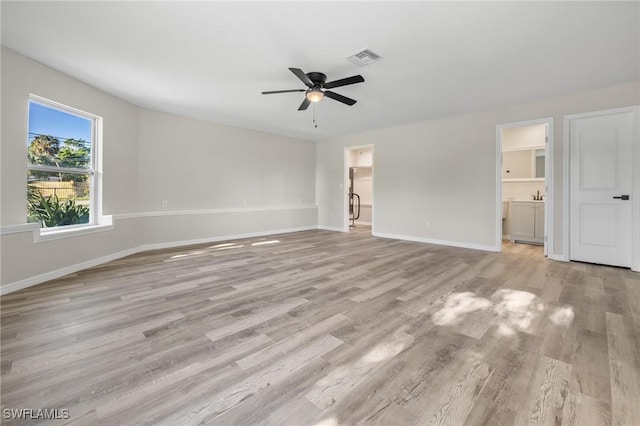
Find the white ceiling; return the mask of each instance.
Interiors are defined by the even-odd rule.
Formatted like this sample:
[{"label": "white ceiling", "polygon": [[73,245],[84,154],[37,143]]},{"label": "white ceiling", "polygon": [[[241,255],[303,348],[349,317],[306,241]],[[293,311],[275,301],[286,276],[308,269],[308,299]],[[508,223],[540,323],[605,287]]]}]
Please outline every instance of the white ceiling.
[{"label": "white ceiling", "polygon": [[[188,2],[2,2],[2,44],[101,89],[143,107],[243,127],[314,140],[318,140],[499,105],[640,79],[640,2],[626,2]],[[361,73],[367,82],[334,90],[359,102],[351,108],[328,98],[316,105],[318,128],[312,126],[313,109],[297,112],[304,93],[262,95],[260,91],[305,88],[287,67],[326,73],[329,81]],[[358,67],[344,58],[366,46],[384,58],[368,67]]]}]

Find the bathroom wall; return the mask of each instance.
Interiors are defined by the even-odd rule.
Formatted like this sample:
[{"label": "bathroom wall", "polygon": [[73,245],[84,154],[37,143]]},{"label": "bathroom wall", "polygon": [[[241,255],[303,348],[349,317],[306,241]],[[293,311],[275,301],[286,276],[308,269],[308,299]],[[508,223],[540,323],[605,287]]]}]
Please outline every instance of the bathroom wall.
[{"label": "bathroom wall", "polygon": [[536,147],[543,147],[545,142],[545,128],[544,124],[533,125],[509,128],[503,130],[503,150],[509,150],[522,149]]},{"label": "bathroom wall", "polygon": [[510,182],[503,181],[503,200],[528,200],[532,199],[532,195],[537,194],[537,191],[544,195],[544,189],[545,181]]},{"label": "bathroom wall", "polygon": [[[535,176],[535,169],[532,156],[535,149],[544,149],[546,134],[545,124],[537,124],[526,126],[516,127],[503,129],[502,134],[503,158],[503,172],[502,195],[503,201],[518,200],[530,200],[537,194],[545,195],[545,180],[522,180],[512,181],[508,179],[526,179]],[[502,236],[507,237],[510,233],[510,226],[507,210],[507,217],[502,220]]]},{"label": "bathroom wall", "polygon": [[358,167],[356,170],[354,182],[354,192],[360,196],[361,207],[360,216],[357,222],[359,224],[370,225],[372,222],[372,167]]}]

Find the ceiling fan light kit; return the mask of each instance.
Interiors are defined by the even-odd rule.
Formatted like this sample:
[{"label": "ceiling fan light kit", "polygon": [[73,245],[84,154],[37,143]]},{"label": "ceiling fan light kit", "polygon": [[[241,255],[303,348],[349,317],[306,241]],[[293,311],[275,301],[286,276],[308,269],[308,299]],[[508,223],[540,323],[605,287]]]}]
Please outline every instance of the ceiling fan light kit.
[{"label": "ceiling fan light kit", "polygon": [[324,94],[320,88],[315,87],[310,89],[306,92],[306,97],[309,101],[314,103],[320,101],[324,98]]},{"label": "ceiling fan light kit", "polygon": [[263,91],[262,94],[270,94],[296,92],[305,92],[305,97],[298,109],[299,111],[306,110],[310,103],[320,102],[325,96],[350,106],[354,105],[358,101],[328,90],[326,90],[363,82],[365,81],[361,75],[357,75],[350,77],[337,80],[326,83],[326,74],[317,72],[304,73],[301,69],[295,68],[288,68],[292,73],[308,87],[308,89],[297,89],[273,91]]}]

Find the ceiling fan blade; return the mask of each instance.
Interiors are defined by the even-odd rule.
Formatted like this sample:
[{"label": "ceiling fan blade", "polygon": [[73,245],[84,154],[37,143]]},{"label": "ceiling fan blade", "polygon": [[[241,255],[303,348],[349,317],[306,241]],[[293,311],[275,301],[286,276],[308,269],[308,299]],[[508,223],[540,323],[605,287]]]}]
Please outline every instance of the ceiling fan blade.
[{"label": "ceiling fan blade", "polygon": [[301,80],[305,85],[309,87],[313,87],[314,85],[312,81],[309,78],[301,69],[295,68],[290,68],[288,69]]},{"label": "ceiling fan blade", "polygon": [[325,90],[324,95],[328,97],[348,105],[350,106],[354,105],[357,101],[353,99],[344,96],[331,91]]},{"label": "ceiling fan blade", "polygon": [[260,92],[263,94],[275,94],[280,93],[299,92],[304,92],[307,90],[303,89],[291,89],[293,90],[288,90],[270,91],[266,91]]},{"label": "ceiling fan blade", "polygon": [[298,111],[302,111],[307,109],[310,104],[310,103],[309,99],[305,96],[304,100],[303,101],[300,106],[299,105]]},{"label": "ceiling fan blade", "polygon": [[363,77],[360,75],[350,77],[346,78],[329,82],[323,85],[324,88],[329,89],[359,83],[361,83],[365,81]]}]

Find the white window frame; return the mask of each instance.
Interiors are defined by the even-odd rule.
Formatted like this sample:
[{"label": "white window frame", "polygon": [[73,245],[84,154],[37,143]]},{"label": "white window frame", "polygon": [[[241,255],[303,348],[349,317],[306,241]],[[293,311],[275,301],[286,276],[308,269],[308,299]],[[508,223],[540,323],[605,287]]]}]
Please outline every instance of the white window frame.
[{"label": "white window frame", "polygon": [[[101,159],[102,117],[46,98],[30,94],[29,99],[29,104],[34,103],[91,121],[91,142],[90,165],[89,169],[81,169],[39,165],[35,165],[27,161],[27,170],[58,172],[62,171],[74,174],[84,174],[89,176],[89,222],[83,224],[59,226],[39,229],[41,236],[63,237],[70,233],[75,234],[85,233],[88,229],[112,225],[102,220],[102,182]],[[27,133],[27,148],[29,145],[29,137]]]}]

